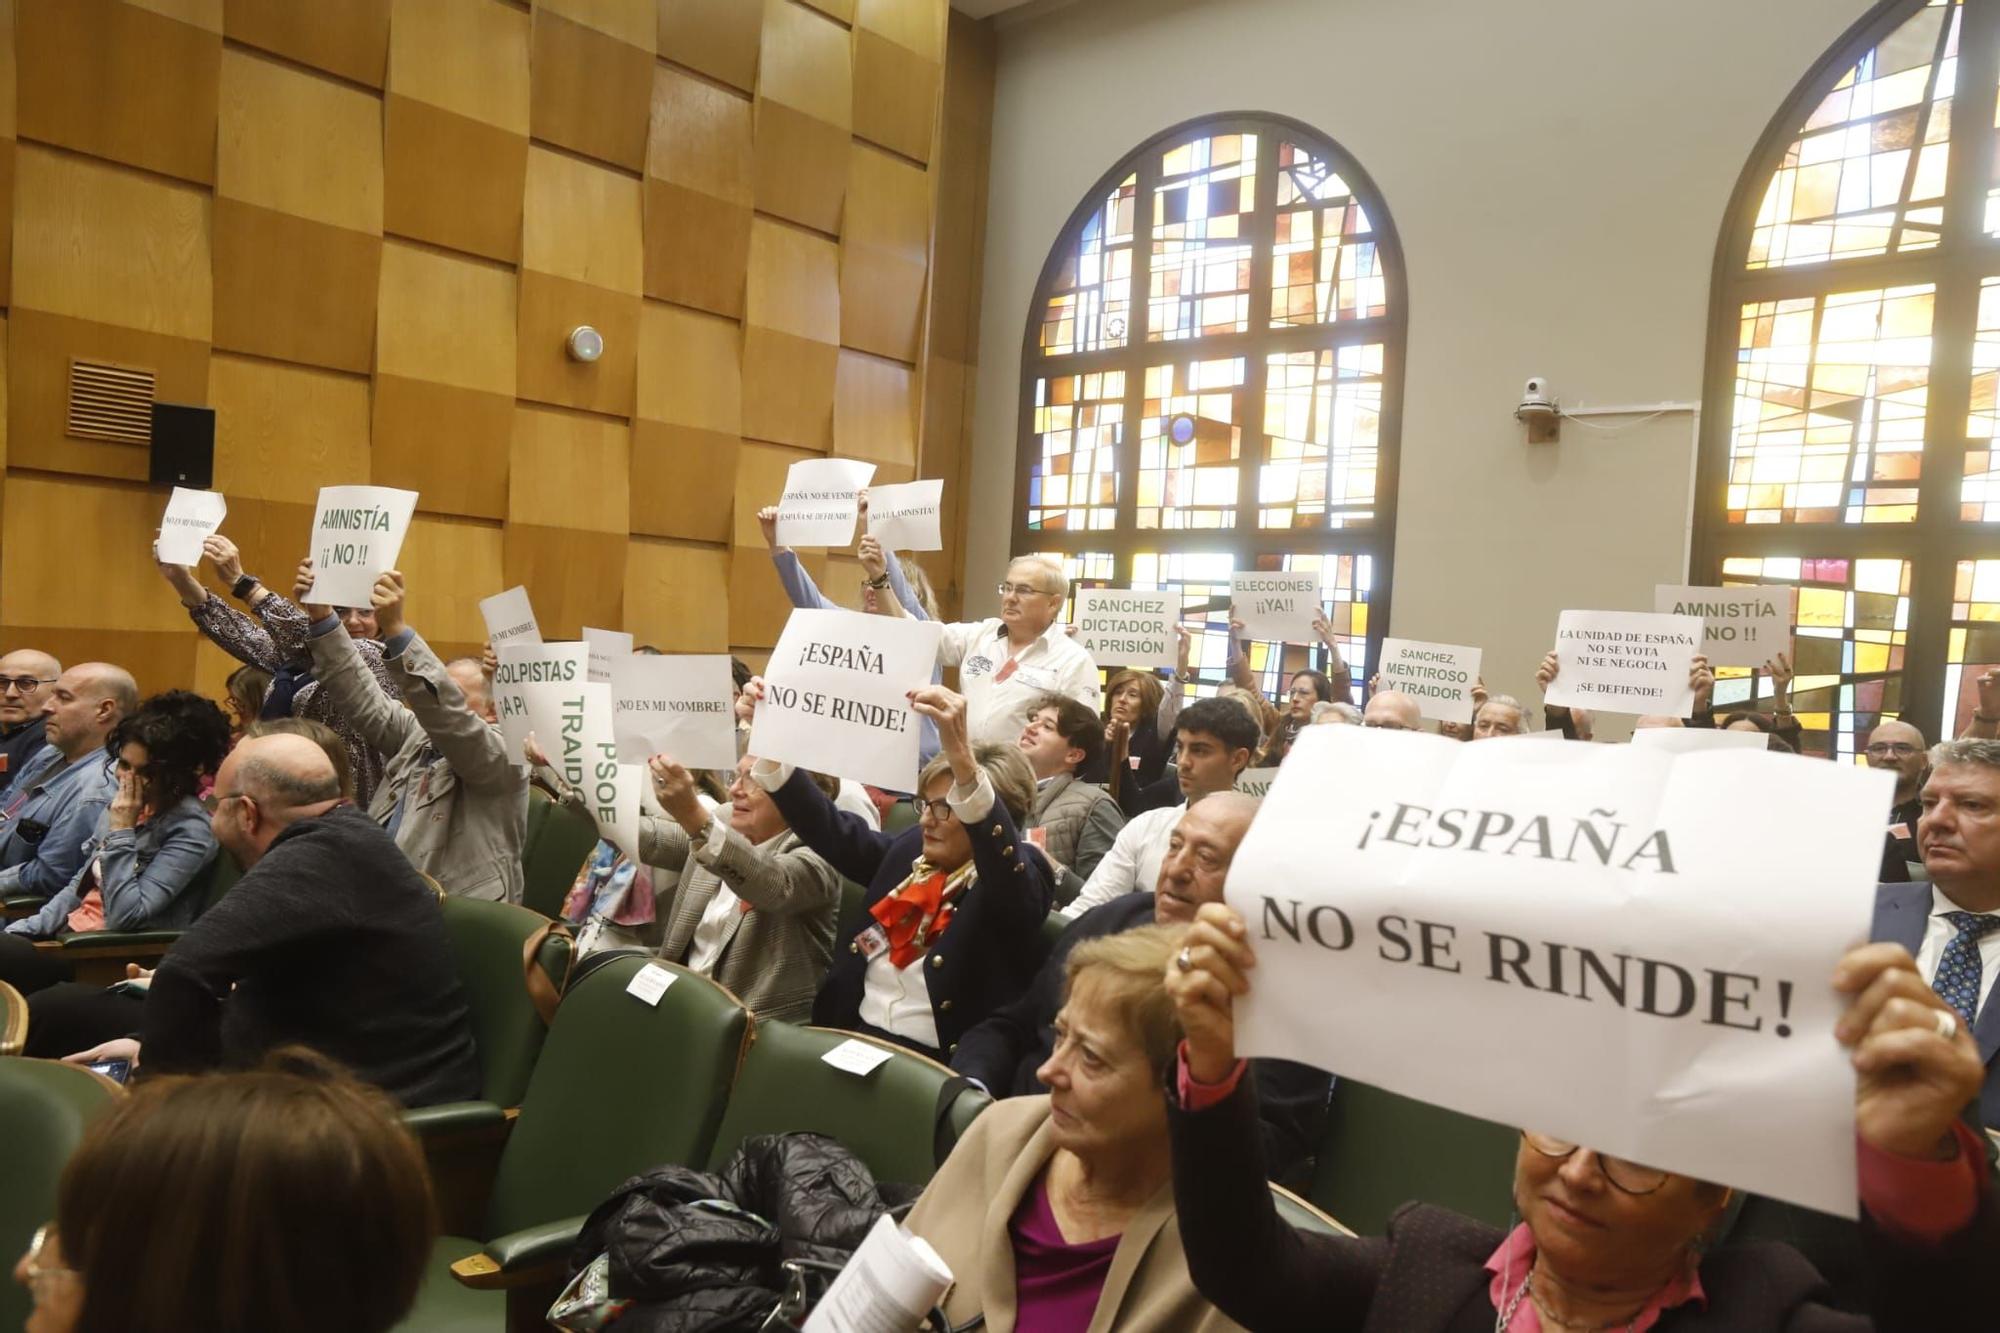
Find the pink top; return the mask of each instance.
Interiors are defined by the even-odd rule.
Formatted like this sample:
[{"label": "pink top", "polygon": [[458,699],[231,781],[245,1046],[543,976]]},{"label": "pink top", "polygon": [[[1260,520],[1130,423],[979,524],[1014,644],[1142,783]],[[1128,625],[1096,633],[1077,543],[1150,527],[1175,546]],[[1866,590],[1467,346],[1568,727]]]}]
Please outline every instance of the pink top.
[{"label": "pink top", "polygon": [[[1527,1223],[1518,1224],[1486,1262],[1485,1268],[1494,1275],[1488,1290],[1496,1312],[1505,1309],[1531,1271],[1536,1255],[1536,1247]],[[1691,1271],[1665,1285],[1629,1324],[1630,1333],[1644,1333],[1658,1322],[1664,1312],[1691,1301],[1706,1307],[1707,1299],[1697,1271]],[[1532,1298],[1520,1301],[1505,1333],[1542,1333],[1543,1325]]]},{"label": "pink top", "polygon": [[1116,1235],[1093,1241],[1070,1243],[1062,1234],[1049,1201],[1045,1170],[1036,1179],[1009,1223],[1016,1273],[1016,1329],[1024,1333],[1081,1333],[1089,1326],[1121,1237]]}]

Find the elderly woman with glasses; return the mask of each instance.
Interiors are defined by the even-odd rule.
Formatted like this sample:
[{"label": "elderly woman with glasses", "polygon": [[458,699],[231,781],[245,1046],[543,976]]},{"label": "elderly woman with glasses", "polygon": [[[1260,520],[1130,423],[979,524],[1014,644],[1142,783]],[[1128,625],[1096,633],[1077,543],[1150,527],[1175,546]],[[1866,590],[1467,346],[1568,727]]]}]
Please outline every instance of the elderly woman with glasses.
[{"label": "elderly woman with glasses", "polygon": [[[2000,1209],[1979,1137],[1959,1119],[1979,1090],[1983,1070],[1974,1043],[1899,945],[1865,944],[1843,958],[1831,982],[1853,998],[1833,1035],[1853,1048],[1863,1241],[1871,1271],[1871,1316],[1839,1312],[1824,1304],[1825,1283],[1801,1254],[1770,1244],[1702,1255],[1731,1201],[1727,1188],[1524,1131],[1515,1166],[1514,1192],[1521,1223],[1508,1234],[1421,1202],[1398,1209],[1384,1238],[1340,1238],[1297,1233],[1277,1218],[1264,1185],[1254,1091],[1233,1051],[1233,1001],[1248,991],[1256,962],[1242,918],[1222,904],[1205,905],[1165,977],[1186,1037],[1170,1100],[1175,1187],[1182,1237],[1196,1286],[1227,1315],[1252,1329],[1394,1330],[1398,1333],[1553,1333],[1557,1330],[1729,1330],[1733,1333],[1857,1333],[1990,1327],[2000,1306]],[[1522,1077],[1568,1078],[1572,1071],[1523,1071]]]},{"label": "elderly woman with glasses", "polygon": [[1041,928],[1053,903],[1055,873],[1040,851],[1018,833],[1036,797],[1033,773],[1016,744],[974,746],[968,735],[966,699],[942,686],[925,686],[910,693],[913,709],[936,723],[941,749],[918,779],[919,825],[896,834],[877,833],[855,815],[841,812],[802,770],[759,758],[750,771],[803,843],[844,876],[867,887],[860,927],[835,940],[832,966],[812,1005],[812,1022],[881,1037],[945,1061],[964,1032],[1027,989],[1045,954]]}]

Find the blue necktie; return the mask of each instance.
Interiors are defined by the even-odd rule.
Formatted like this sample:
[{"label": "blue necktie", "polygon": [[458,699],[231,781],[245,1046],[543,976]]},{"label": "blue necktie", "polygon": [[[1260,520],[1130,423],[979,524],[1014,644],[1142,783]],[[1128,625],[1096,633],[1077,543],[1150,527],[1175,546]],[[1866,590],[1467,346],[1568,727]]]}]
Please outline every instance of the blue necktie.
[{"label": "blue necktie", "polygon": [[1982,976],[1982,966],[1979,944],[1982,937],[2000,928],[2000,915],[1984,915],[1961,911],[1944,913],[1942,918],[1958,931],[1947,944],[1942,954],[1933,985],[1936,993],[1959,1014],[1968,1030],[1976,1023]]}]

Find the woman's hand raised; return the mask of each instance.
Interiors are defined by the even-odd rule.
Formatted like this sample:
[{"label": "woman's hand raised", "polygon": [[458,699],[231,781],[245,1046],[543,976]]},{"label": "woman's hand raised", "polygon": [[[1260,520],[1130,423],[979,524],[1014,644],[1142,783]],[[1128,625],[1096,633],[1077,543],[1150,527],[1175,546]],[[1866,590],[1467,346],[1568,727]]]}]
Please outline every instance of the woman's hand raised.
[{"label": "woman's hand raised", "polygon": [[1174,961],[1170,962],[1164,979],[1185,1036],[1189,1073],[1197,1082],[1218,1083],[1226,1079],[1235,1062],[1233,1000],[1249,991],[1249,976],[1257,963],[1241,915],[1223,903],[1208,903],[1201,906]]},{"label": "woman's hand raised", "polygon": [[1835,1029],[1840,1042],[1853,1048],[1851,1058],[1856,1072],[1856,1124],[1861,1137],[1882,1151],[1913,1158],[1938,1158],[1950,1156],[1952,1128],[1966,1106],[1979,1096],[1985,1071],[1976,1045],[1958,1015],[1924,982],[1909,952],[1899,944],[1871,943],[1848,951],[1832,977],[1835,989],[1854,997]]}]

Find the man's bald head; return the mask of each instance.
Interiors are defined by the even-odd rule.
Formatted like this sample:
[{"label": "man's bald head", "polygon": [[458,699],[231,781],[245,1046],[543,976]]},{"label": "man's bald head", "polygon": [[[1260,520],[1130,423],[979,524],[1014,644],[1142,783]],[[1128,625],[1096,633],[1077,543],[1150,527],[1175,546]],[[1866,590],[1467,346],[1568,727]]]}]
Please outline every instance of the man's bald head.
[{"label": "man's bald head", "polygon": [[445,669],[464,696],[467,708],[490,723],[497,721],[497,715],[492,702],[487,678],[481,661],[477,658],[461,657],[448,662]]},{"label": "man's bald head", "polygon": [[1369,700],[1363,711],[1363,727],[1397,730],[1421,730],[1422,724],[1421,710],[1415,698],[1408,694],[1393,690],[1379,690]]},{"label": "man's bald head", "polygon": [[1894,804],[1903,805],[1918,798],[1930,768],[1924,736],[1918,728],[1905,721],[1892,719],[1879,723],[1868,736],[1864,752],[1869,766],[1894,772],[1896,776]]},{"label": "man's bald head", "polygon": [[1155,892],[1155,922],[1161,924],[1183,924],[1191,921],[1202,903],[1221,901],[1229,866],[1255,815],[1260,801],[1247,794],[1231,790],[1212,794],[1189,806],[1170,834],[1167,854],[1163,860]]},{"label": "man's bald head", "polygon": [[129,672],[115,665],[99,662],[87,662],[70,669],[79,682],[79,692],[95,698],[108,700],[117,706],[120,718],[137,710],[140,699],[136,681]]},{"label": "man's bald head", "polygon": [[23,725],[39,715],[51,685],[61,676],[62,668],[56,658],[42,651],[31,649],[16,649],[0,657],[0,726],[12,729]]},{"label": "man's bald head", "polygon": [[66,669],[48,691],[41,710],[45,720],[45,738],[72,763],[103,747],[120,720],[138,708],[138,690],[132,676],[120,667],[100,662],[84,662]]},{"label": "man's bald head", "polygon": [[1662,715],[1643,715],[1636,719],[1633,730],[1668,728],[1680,728],[1685,726],[1684,721],[1677,717]]},{"label": "man's bald head", "polygon": [[217,839],[247,869],[257,863],[279,835],[293,823],[325,812],[343,794],[336,768],[321,747],[303,735],[284,733],[245,738],[227,757],[218,771],[211,827]]}]

